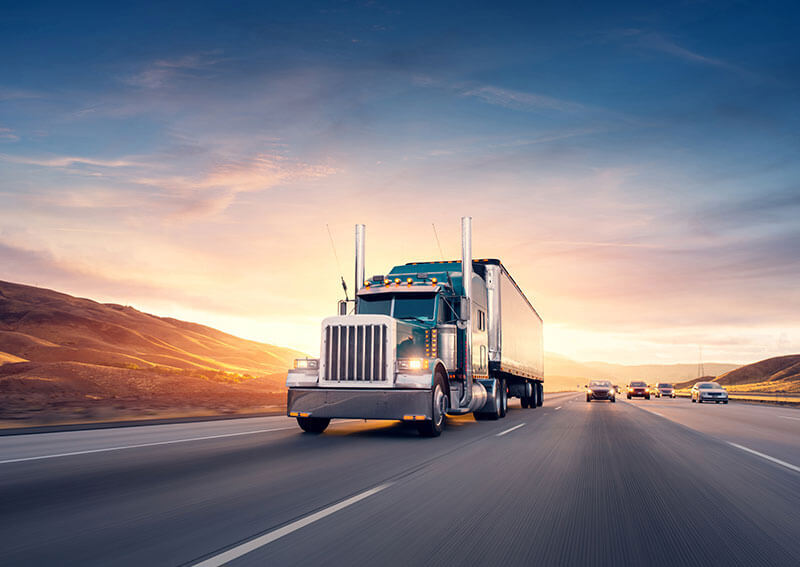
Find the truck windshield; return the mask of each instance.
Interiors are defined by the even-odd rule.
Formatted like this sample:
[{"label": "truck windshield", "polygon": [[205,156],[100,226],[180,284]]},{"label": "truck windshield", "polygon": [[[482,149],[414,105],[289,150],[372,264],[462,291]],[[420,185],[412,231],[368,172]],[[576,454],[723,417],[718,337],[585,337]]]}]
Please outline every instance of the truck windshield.
[{"label": "truck windshield", "polygon": [[359,297],[358,314],[378,314],[389,315],[399,319],[433,319],[435,314],[436,294],[414,294],[405,293],[394,295],[388,295],[363,296]]}]

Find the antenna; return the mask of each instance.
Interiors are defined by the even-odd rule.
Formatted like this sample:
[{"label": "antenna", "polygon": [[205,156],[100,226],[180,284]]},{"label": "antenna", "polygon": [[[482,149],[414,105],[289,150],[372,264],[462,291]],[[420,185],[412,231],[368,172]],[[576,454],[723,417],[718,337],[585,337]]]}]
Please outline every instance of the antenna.
[{"label": "antenna", "polygon": [[341,282],[345,295],[345,300],[349,301],[346,282],[345,281],[336,249],[332,234],[328,224],[326,222],[326,227],[330,242],[332,250],[338,270],[340,274],[340,278]]},{"label": "antenna", "polygon": [[446,260],[445,259],[441,245],[437,230],[436,229],[435,223],[432,223],[432,226],[435,237],[442,261]]}]

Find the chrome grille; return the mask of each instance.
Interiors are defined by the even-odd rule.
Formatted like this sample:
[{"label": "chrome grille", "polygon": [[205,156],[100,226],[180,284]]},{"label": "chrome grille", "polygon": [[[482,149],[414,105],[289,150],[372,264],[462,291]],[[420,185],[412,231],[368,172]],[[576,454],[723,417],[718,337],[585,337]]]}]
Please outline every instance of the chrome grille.
[{"label": "chrome grille", "polygon": [[386,348],[387,326],[380,324],[359,324],[357,325],[330,325],[325,328],[325,371],[324,380],[328,381],[349,382],[383,382],[387,381],[386,372]]}]

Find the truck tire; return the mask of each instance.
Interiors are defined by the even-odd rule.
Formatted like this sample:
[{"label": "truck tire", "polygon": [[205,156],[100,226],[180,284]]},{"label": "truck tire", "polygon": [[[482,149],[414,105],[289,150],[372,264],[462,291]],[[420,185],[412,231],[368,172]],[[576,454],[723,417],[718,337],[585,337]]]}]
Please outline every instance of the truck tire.
[{"label": "truck tire", "polygon": [[298,424],[306,433],[320,434],[327,428],[330,423],[330,418],[299,417],[296,417]]},{"label": "truck tire", "polygon": [[508,397],[507,383],[503,378],[500,381],[501,403],[500,408],[501,410],[500,415],[501,419],[507,415]]},{"label": "truck tire", "polygon": [[541,383],[537,383],[536,385],[537,391],[537,407],[541,407],[543,405],[544,397],[543,385]]},{"label": "truck tire", "polygon": [[438,437],[442,432],[444,428],[446,419],[446,412],[449,405],[446,382],[440,370],[436,371],[435,384],[431,396],[431,411],[432,419],[421,422],[417,425],[419,434],[424,437]]},{"label": "truck tire", "polygon": [[530,407],[530,398],[526,397],[521,397],[521,406],[524,410],[525,409]]}]

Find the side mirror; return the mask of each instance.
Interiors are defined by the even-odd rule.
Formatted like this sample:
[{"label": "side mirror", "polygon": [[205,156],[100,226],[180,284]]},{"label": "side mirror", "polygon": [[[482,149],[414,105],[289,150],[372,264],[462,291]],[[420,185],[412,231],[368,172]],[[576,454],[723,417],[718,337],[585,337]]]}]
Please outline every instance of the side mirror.
[{"label": "side mirror", "polygon": [[459,303],[459,320],[464,321],[469,320],[471,312],[470,300],[462,296]]}]

